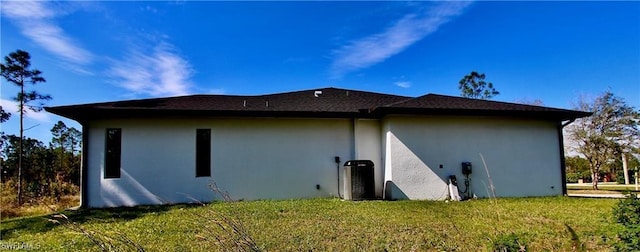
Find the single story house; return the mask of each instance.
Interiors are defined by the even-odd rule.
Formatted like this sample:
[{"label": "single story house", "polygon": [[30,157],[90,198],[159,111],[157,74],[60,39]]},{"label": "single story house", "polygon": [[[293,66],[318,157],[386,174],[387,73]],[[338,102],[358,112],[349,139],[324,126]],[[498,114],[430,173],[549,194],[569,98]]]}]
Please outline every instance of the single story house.
[{"label": "single story house", "polygon": [[[370,197],[389,199],[440,200],[448,198],[449,175],[454,175],[463,182],[462,163],[470,168],[468,193],[480,197],[491,196],[489,185],[494,184],[497,197],[562,195],[566,193],[562,129],[567,123],[591,113],[562,109],[430,94],[418,97],[411,97],[336,88],[322,88],[309,90],[253,96],[219,95],[197,95],[50,107],[46,111],[78,121],[82,125],[83,141],[81,180],[81,206],[86,207],[111,207],[215,200],[208,184],[214,182],[236,200],[336,197],[350,198],[354,188],[353,172],[357,172],[355,166],[342,166],[348,160],[368,160],[360,175],[371,189]],[[491,177],[486,173],[481,154]],[[465,190],[465,185],[460,183],[460,191]]]}]

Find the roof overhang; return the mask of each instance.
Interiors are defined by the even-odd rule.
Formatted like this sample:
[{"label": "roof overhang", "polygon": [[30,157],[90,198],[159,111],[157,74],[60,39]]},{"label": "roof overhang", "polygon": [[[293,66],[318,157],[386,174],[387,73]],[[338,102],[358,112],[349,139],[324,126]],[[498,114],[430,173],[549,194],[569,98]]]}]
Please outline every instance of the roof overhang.
[{"label": "roof overhang", "polygon": [[100,119],[131,118],[186,117],[286,117],[309,118],[382,118],[388,115],[436,115],[504,117],[526,118],[540,120],[565,121],[592,115],[587,112],[502,102],[472,99],[459,97],[430,94],[415,98],[386,94],[331,88],[324,88],[258,96],[208,95],[197,95],[122,101],[51,107],[45,107],[46,111],[81,122]]},{"label": "roof overhang", "polygon": [[296,118],[373,118],[373,115],[367,111],[353,112],[312,111],[247,111],[225,110],[167,110],[145,109],[106,109],[84,108],[46,107],[46,111],[81,122],[100,119],[150,118],[167,117],[273,117]]},{"label": "roof overhang", "polygon": [[463,109],[426,108],[408,108],[386,107],[382,107],[373,111],[373,114],[378,116],[395,115],[426,115],[449,116],[475,116],[498,117],[525,118],[543,120],[562,121],[573,120],[584,117],[590,116],[593,113],[587,112],[566,110],[564,111],[526,111],[504,110]]}]

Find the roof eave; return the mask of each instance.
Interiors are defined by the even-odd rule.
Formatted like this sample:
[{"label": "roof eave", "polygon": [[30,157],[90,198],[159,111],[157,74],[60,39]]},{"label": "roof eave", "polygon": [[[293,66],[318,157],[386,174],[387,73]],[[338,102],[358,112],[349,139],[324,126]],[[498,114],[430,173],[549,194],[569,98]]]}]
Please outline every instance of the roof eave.
[{"label": "roof eave", "polygon": [[450,116],[481,116],[504,117],[524,118],[548,120],[559,121],[574,120],[583,117],[589,116],[593,113],[577,111],[528,111],[504,110],[463,109],[454,109],[432,108],[406,108],[386,107],[382,107],[373,111],[373,115],[380,117],[388,115],[427,115]]},{"label": "roof eave", "polygon": [[99,119],[128,118],[147,118],[170,117],[188,117],[192,116],[207,117],[280,117],[317,118],[371,118],[371,114],[367,111],[351,112],[329,111],[299,111],[239,110],[184,110],[174,109],[170,110],[164,109],[160,110],[156,109],[107,109],[85,108],[80,107],[76,108],[48,107],[45,110],[52,113],[78,121],[78,122]]},{"label": "roof eave", "polygon": [[113,108],[105,109],[69,106],[64,107],[45,107],[46,111],[81,122],[89,120],[100,119],[123,118],[138,118],[200,116],[209,117],[288,117],[311,118],[379,118],[389,115],[438,115],[461,116],[488,116],[526,118],[560,121],[574,120],[578,118],[590,116],[593,113],[578,111],[518,111],[508,110],[454,109],[412,108],[380,107],[372,110],[368,109],[362,109],[357,112],[317,111],[285,111],[263,110],[183,110],[175,109],[171,110],[161,109],[146,109],[142,108],[134,109],[115,109]]}]

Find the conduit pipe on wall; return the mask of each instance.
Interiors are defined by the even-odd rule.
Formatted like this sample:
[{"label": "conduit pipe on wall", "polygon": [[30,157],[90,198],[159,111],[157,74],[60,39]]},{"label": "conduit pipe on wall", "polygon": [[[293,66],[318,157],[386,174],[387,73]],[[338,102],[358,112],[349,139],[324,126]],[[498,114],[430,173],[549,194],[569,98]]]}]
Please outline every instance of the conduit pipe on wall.
[{"label": "conduit pipe on wall", "polygon": [[339,156],[335,156],[335,162],[337,166],[337,188],[338,196],[339,198],[343,198],[341,194],[340,193],[340,186],[341,188],[340,181],[340,169],[341,171],[340,162],[341,164],[340,158]]}]

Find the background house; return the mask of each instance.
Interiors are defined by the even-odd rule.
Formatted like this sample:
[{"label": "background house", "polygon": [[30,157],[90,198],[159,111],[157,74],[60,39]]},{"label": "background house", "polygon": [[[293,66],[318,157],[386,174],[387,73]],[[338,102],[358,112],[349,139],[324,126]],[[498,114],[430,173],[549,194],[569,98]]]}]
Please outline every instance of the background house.
[{"label": "background house", "polygon": [[561,195],[564,191],[564,164],[562,136],[563,122],[590,115],[586,112],[429,94],[418,98],[333,88],[318,89],[257,96],[201,95],[52,107],[46,109],[50,112],[76,120],[83,126],[82,206],[93,207],[189,202],[194,200],[209,201],[214,197],[208,186],[213,180],[234,199],[275,199],[321,197],[342,197],[351,189],[345,179],[342,162],[353,159],[372,160],[374,167],[374,195],[379,198],[396,199],[446,199],[448,176],[455,175],[462,181],[461,162],[471,162],[473,166],[470,185],[471,192],[480,197],[488,196],[488,181],[479,153],[484,156],[499,197]]}]

